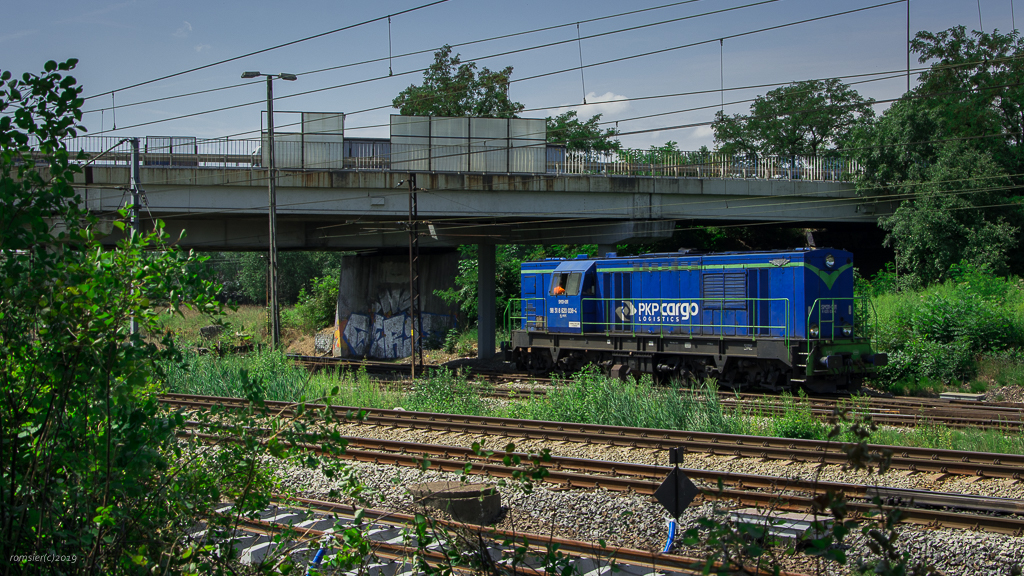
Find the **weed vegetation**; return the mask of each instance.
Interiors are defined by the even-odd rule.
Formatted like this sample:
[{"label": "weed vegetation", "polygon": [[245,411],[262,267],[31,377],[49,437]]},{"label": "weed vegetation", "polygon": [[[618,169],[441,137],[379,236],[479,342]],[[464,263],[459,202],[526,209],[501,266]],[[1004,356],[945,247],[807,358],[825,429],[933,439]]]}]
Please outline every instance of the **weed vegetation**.
[{"label": "weed vegetation", "polygon": [[[648,378],[623,381],[605,376],[591,366],[564,380],[556,380],[544,395],[523,392],[506,402],[493,402],[482,397],[480,385],[472,382],[462,373],[445,368],[431,372],[410,391],[403,391],[368,376],[365,371],[310,373],[290,363],[281,352],[263,350],[244,355],[215,356],[184,352],[182,361],[165,365],[169,392],[291,401],[321,397],[336,387],[334,404],[362,408],[392,409],[398,407],[416,411],[582,423],[804,439],[827,440],[830,427],[816,418],[804,396],[781,395],[769,402],[758,402],[732,412],[721,405],[714,380],[700,387],[680,389],[656,385]],[[1018,430],[955,430],[944,426],[927,424],[913,428],[879,428],[870,437],[874,444],[1024,454],[1024,435]],[[866,399],[853,398],[844,404],[854,414],[867,408]],[[837,440],[857,441],[852,431],[844,428]]]},{"label": "weed vegetation", "polygon": [[922,289],[896,292],[892,272],[882,272],[869,281],[859,280],[858,294],[871,296],[874,314],[871,336],[877,349],[889,353],[889,365],[884,368],[875,383],[885,390],[898,394],[923,395],[938,393],[949,388],[983,393],[990,384],[1024,384],[1024,373],[1020,361],[1024,355],[1024,284],[1020,279],[999,277],[986,268],[961,264],[951,267],[948,280]]},{"label": "weed vegetation", "polygon": [[593,367],[588,367],[548,391],[546,395],[528,397],[510,404],[504,411],[508,417],[554,421],[637,427],[717,432],[729,431],[730,424],[721,407],[714,385],[683,391],[655,386],[649,377],[625,381],[609,378]]}]

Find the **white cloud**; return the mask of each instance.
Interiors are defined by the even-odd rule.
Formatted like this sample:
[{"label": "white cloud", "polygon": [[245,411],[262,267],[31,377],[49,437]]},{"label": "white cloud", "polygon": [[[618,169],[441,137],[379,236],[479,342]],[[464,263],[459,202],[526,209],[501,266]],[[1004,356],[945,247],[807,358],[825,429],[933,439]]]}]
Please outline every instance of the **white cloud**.
[{"label": "white cloud", "polygon": [[696,139],[705,139],[709,138],[713,139],[714,135],[714,130],[709,126],[698,126],[693,130],[692,137]]},{"label": "white cloud", "polygon": [[192,30],[192,26],[188,21],[183,21],[183,25],[172,35],[180,38],[186,38]]},{"label": "white cloud", "polygon": [[618,114],[630,109],[631,105],[626,96],[616,94],[610,91],[600,95],[590,91],[586,96],[587,105],[567,105],[544,112],[543,116],[556,116],[571,110],[577,111],[578,117],[584,121],[597,114],[602,114],[604,120],[609,120],[611,115]]},{"label": "white cloud", "polygon": [[194,48],[196,52],[201,52],[204,50],[209,49],[212,47],[210,45],[206,44],[199,44],[194,47]]},{"label": "white cloud", "polygon": [[37,30],[23,30],[8,34],[0,35],[0,42],[4,42],[18,39],[35,33]]}]

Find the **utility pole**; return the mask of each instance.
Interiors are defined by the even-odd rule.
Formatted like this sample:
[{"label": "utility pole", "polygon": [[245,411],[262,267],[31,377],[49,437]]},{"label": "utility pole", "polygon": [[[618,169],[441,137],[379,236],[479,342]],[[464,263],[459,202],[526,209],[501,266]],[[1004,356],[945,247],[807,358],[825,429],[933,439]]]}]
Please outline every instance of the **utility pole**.
[{"label": "utility pole", "polygon": [[268,163],[269,177],[268,181],[269,203],[269,245],[270,305],[272,346],[276,349],[280,343],[280,324],[278,290],[278,266],[276,232],[276,183],[275,144],[273,106],[273,90],[272,75],[267,75],[268,136]]},{"label": "utility pole", "polygon": [[[138,136],[130,139],[132,149],[131,158],[132,164],[130,176],[130,187],[132,195],[132,204],[130,221],[132,230],[135,235],[141,235],[140,208],[141,197],[140,182],[140,141]],[[130,330],[131,334],[139,334],[139,325],[136,317],[132,316],[130,322]]]},{"label": "utility pole", "polygon": [[907,92],[909,93],[911,88],[910,65],[911,67],[910,44],[910,0],[906,0],[907,8],[907,16],[906,21],[907,25],[906,40],[907,68]]},{"label": "utility pole", "polygon": [[247,71],[242,74],[242,79],[250,79],[265,75],[267,82],[267,103],[268,125],[267,155],[268,159],[269,227],[269,259],[268,263],[270,287],[269,310],[272,345],[276,348],[280,343],[280,320],[278,294],[278,266],[276,232],[276,181],[275,146],[273,103],[273,79],[278,78],[289,81],[297,80],[297,75],[288,73],[272,74],[263,74],[257,71]]},{"label": "utility pole", "polygon": [[419,249],[418,216],[418,205],[416,179],[415,174],[410,174],[408,179],[409,191],[409,212],[408,216],[409,248],[410,307],[410,317],[412,324],[411,336],[412,342],[412,353],[410,359],[411,370],[410,368],[411,377],[415,380],[418,363],[421,368],[423,363],[422,352],[422,319],[420,303],[420,286],[418,270]]}]

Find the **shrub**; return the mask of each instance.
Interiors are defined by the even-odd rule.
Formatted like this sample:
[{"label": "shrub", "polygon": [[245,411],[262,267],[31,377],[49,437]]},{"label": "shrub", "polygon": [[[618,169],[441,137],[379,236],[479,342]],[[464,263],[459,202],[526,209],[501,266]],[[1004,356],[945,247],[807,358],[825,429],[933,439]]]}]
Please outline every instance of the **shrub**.
[{"label": "shrub", "polygon": [[305,332],[313,332],[333,324],[336,312],[338,296],[338,281],[336,277],[325,276],[313,280],[313,287],[308,293],[304,287],[300,290],[295,311],[296,318],[299,329]]},{"label": "shrub", "polygon": [[[827,437],[829,428],[814,416],[811,405],[805,401],[796,401],[791,395],[785,394],[783,398],[784,411],[782,415],[771,420],[771,428],[773,436],[798,439],[823,439]],[[801,390],[801,397],[806,396]]]},{"label": "shrub", "polygon": [[883,294],[872,299],[876,313],[875,344],[878,349],[889,353],[890,363],[880,374],[880,383],[891,390],[914,388],[913,381],[924,378],[945,383],[967,381],[974,377],[978,368],[977,360],[982,355],[1018,349],[1024,342],[1024,297],[1018,283],[994,276],[986,269],[963,264],[952,267],[949,281],[918,291]]}]

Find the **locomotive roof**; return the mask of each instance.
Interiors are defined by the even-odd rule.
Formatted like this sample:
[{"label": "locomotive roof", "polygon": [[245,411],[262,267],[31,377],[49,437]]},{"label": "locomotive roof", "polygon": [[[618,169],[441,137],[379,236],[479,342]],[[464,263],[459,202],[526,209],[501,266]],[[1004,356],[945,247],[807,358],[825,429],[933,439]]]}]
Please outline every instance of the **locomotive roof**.
[{"label": "locomotive roof", "polygon": [[[746,251],[729,251],[717,252],[683,249],[677,252],[645,253],[647,254],[624,256],[625,255],[605,256],[601,255],[587,260],[635,259],[650,258],[690,257],[743,256],[771,255],[792,254],[796,253],[805,254],[824,251],[839,252],[848,252],[844,250],[827,247],[802,247],[798,248],[768,250]],[[546,258],[541,261],[563,261],[574,260],[568,258]],[[579,255],[574,259],[580,259]]]}]

